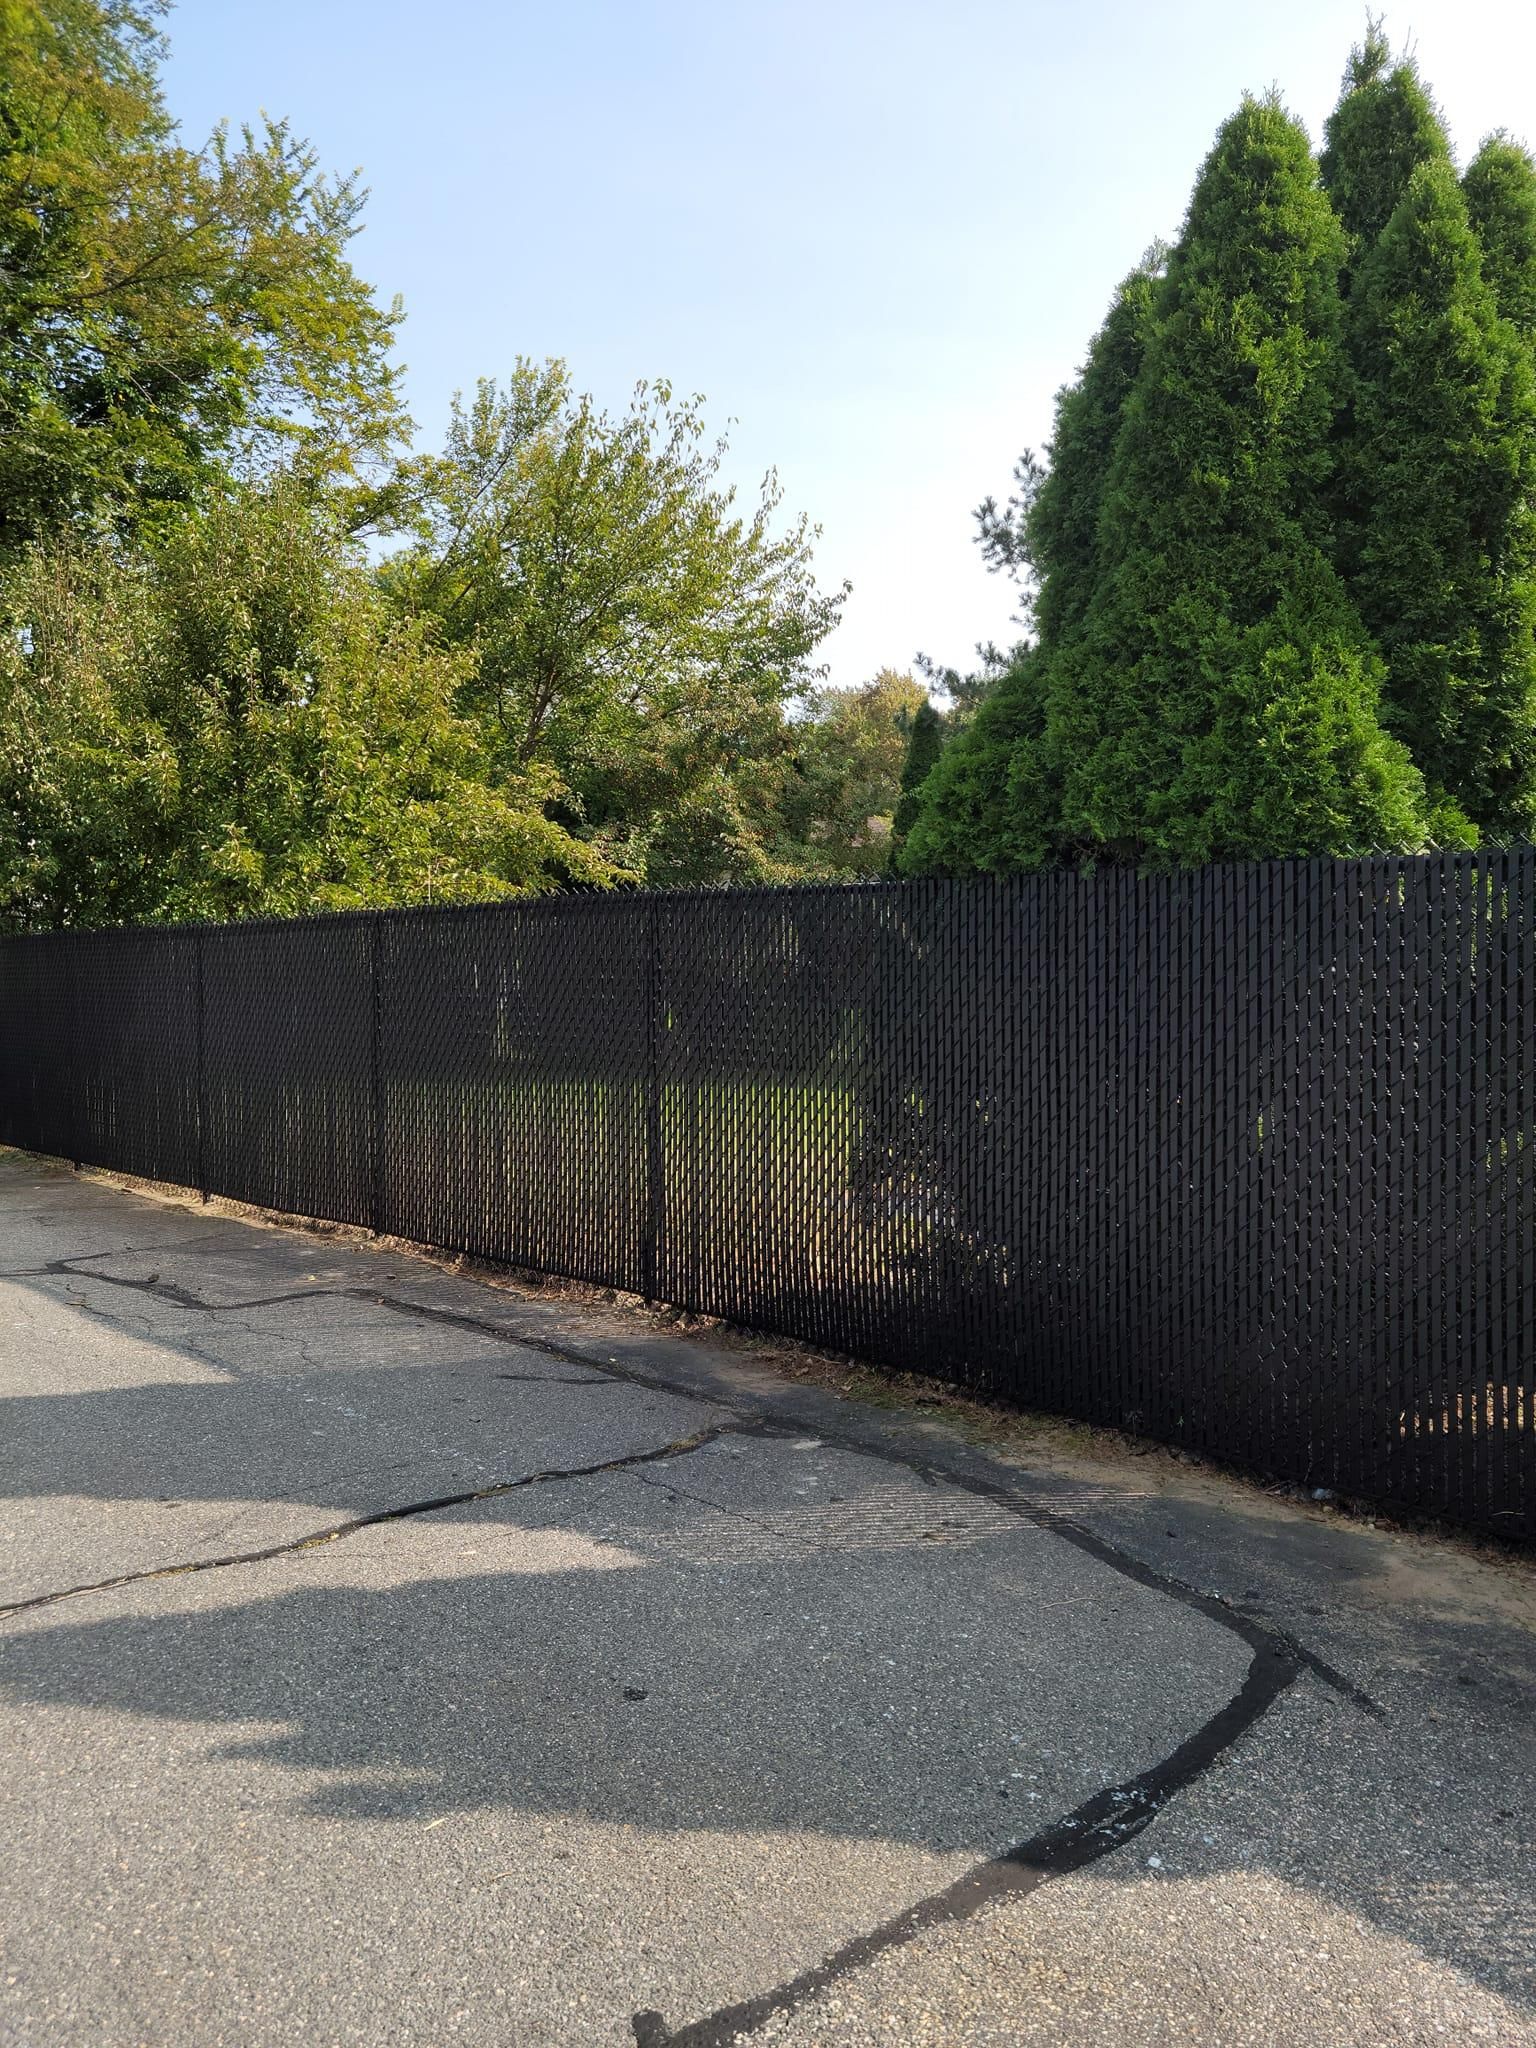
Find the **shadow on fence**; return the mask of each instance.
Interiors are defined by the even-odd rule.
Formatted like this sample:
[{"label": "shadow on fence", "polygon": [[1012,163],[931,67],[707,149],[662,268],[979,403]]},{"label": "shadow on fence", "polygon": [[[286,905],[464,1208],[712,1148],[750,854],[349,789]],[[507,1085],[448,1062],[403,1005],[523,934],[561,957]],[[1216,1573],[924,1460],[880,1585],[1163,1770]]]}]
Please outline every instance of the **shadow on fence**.
[{"label": "shadow on fence", "polygon": [[1536,1075],[1526,997],[1536,971],[1536,852],[1486,855],[1257,865],[1148,878],[1124,874],[575,899],[209,927],[48,934],[0,941],[0,1142],[628,1290],[1041,1407],[1157,1436],[1257,1470],[1439,1514],[1514,1537],[1535,1537]]}]

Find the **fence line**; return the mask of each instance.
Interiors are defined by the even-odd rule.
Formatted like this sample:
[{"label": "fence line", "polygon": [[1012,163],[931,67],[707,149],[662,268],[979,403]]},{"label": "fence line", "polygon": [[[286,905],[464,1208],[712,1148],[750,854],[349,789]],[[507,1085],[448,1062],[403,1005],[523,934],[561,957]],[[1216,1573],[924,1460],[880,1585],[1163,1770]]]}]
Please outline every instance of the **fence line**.
[{"label": "fence line", "polygon": [[1536,1538],[1536,1045],[1536,852],[1224,867],[1149,878],[1127,874],[566,899],[235,925],[49,934],[0,940],[0,1142],[620,1288],[1216,1455],[1262,1472]]}]

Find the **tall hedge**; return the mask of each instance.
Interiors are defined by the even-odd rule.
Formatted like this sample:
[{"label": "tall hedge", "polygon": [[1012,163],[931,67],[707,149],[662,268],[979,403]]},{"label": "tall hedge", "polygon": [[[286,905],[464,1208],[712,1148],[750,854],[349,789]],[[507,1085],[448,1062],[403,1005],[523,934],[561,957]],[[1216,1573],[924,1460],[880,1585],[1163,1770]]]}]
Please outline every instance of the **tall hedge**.
[{"label": "tall hedge", "polygon": [[1153,862],[1415,848],[1536,834],[1536,161],[1502,133],[1485,143],[1459,183],[1442,119],[1411,58],[1395,58],[1376,24],[1352,55],[1319,163],[1278,100],[1250,101],[1221,129],[1164,272],[1146,265],[1123,286],[1077,384],[1059,396],[1050,466],[998,551],[1036,572],[1035,636],[929,776],[902,858],[907,871],[1009,868],[1085,858]]}]

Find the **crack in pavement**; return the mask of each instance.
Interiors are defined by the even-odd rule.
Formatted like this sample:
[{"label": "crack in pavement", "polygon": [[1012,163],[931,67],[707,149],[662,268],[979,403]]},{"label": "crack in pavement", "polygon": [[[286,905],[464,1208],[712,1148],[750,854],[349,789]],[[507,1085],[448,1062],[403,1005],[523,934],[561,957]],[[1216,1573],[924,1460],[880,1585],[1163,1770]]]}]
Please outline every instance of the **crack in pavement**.
[{"label": "crack in pavement", "polygon": [[[1169,1755],[1122,1784],[1102,1789],[1052,1825],[837,1949],[815,1966],[777,1987],[672,2029],[656,2010],[637,2012],[631,2021],[636,2048],[723,2048],[775,2015],[791,2013],[856,1969],[932,1927],[967,1919],[1000,1897],[1021,1897],[1118,1849],[1144,1830],[1178,1793],[1213,1766],[1306,1670],[1363,1713],[1382,1720],[1386,1712],[1370,1695],[1283,1630],[1154,1568],[1051,1507],[974,1473],[958,1474],[917,1455],[820,1428],[820,1439],[834,1449],[896,1466],[931,1487],[951,1486],[994,1502],[1028,1524],[1057,1537],[1139,1586],[1173,1599],[1240,1637],[1252,1654],[1239,1691]],[[534,1474],[469,1492],[369,1513],[299,1540],[244,1554],[138,1573],[0,1608],[0,1618],[92,1591],[297,1553],[371,1526],[451,1508],[537,1484],[638,1467],[689,1454],[727,1435],[777,1439],[798,1438],[804,1426],[710,1397],[613,1359],[599,1365],[581,1353],[465,1313],[429,1307],[363,1288],[310,1288],[245,1302],[212,1304],[154,1276],[140,1280],[79,1274],[212,1314],[328,1297],[363,1300],[409,1317],[461,1327],[615,1380],[713,1405],[733,1418],[652,1450],[584,1467]],[[71,1261],[55,1261],[45,1271],[58,1276],[72,1271]]]},{"label": "crack in pavement", "polygon": [[[0,1269],[0,1279],[46,1277],[60,1269],[108,1258],[143,1256],[158,1252],[180,1252],[218,1238],[220,1233],[209,1231],[186,1239],[144,1247],[115,1246],[101,1251],[85,1251],[66,1255],[43,1266],[19,1269]],[[49,1221],[54,1220],[44,1213],[24,1220]],[[0,1217],[7,1212],[0,1210]]]},{"label": "crack in pavement", "polygon": [[[950,1485],[993,1500],[1021,1518],[1058,1537],[1140,1585],[1190,1605],[1252,1644],[1260,1640],[1275,1646],[1368,1716],[1383,1719],[1385,1710],[1364,1690],[1282,1628],[1246,1615],[1218,1593],[1205,1592],[1151,1566],[1055,1510],[973,1473],[961,1476],[921,1457],[822,1429],[823,1441],[847,1452],[897,1466],[931,1487]],[[738,1432],[790,1437],[801,1435],[800,1424],[775,1422],[768,1414],[678,1386],[676,1382],[610,1358],[602,1364],[573,1349],[464,1312],[413,1302],[363,1287],[309,1287],[271,1296],[227,1303],[211,1303],[155,1275],[140,1279],[107,1274],[75,1275],[76,1259],[51,1261],[41,1272],[50,1277],[80,1277],[150,1295],[212,1316],[289,1302],[329,1298],[362,1301],[410,1318],[462,1328],[526,1351],[533,1351],[599,1376],[567,1383],[598,1386],[612,1380],[718,1407],[735,1418]],[[93,1258],[143,1256],[157,1247],[88,1255]]]},{"label": "crack in pavement", "polygon": [[366,1529],[491,1499],[537,1485],[600,1475],[689,1453],[703,1447],[725,1431],[725,1425],[713,1425],[659,1447],[577,1467],[547,1469],[475,1489],[365,1513],[295,1539],[245,1552],[146,1569],[95,1582],[69,1587],[0,1606],[0,1621],[84,1595],[117,1590],[131,1585],[264,1562],[323,1546]]}]

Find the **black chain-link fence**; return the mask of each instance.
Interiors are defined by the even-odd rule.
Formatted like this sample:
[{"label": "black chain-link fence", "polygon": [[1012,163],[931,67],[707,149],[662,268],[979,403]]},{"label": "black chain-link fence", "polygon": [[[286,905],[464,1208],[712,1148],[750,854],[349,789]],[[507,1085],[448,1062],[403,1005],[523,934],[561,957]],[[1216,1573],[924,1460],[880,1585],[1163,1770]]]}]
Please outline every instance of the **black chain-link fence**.
[{"label": "black chain-link fence", "polygon": [[0,1141],[628,1290],[1064,1413],[1149,1434],[1293,1480],[1402,1504],[1529,1540],[1536,1521],[1536,852],[1261,865],[1142,879],[1129,874],[575,899],[208,928],[44,935],[0,941]]}]

